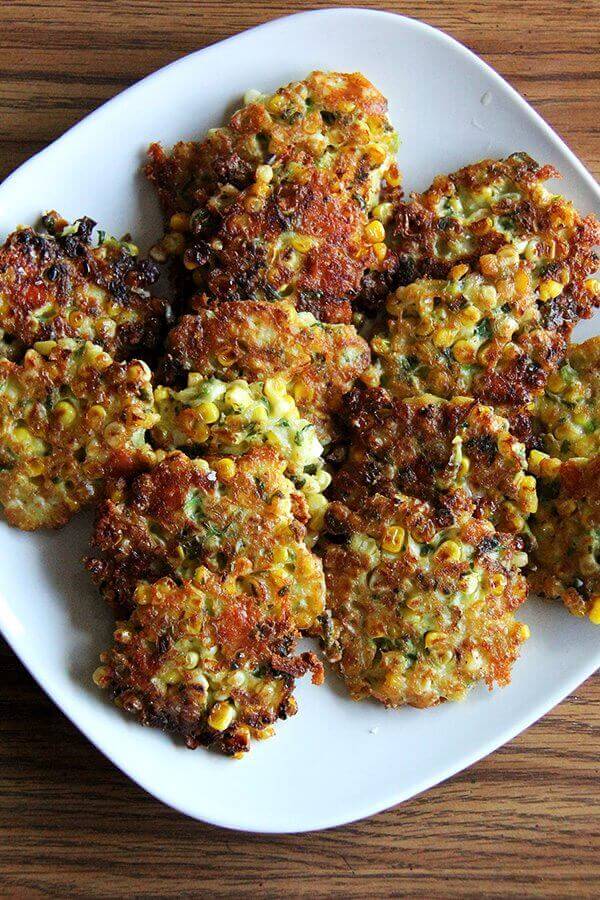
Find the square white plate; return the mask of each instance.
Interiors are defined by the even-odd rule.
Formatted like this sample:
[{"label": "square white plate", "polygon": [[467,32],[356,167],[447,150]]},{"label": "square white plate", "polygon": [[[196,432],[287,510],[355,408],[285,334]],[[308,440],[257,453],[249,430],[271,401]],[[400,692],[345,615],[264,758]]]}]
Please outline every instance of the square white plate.
[{"label": "square white plate", "polygon": [[[474,691],[466,702],[426,710],[387,711],[375,704],[350,702],[333,675],[320,689],[304,682],[298,687],[299,715],[278,725],[276,738],[256,745],[245,760],[235,762],[201,750],[190,752],[161,733],[142,728],[112,707],[90,681],[99,653],[110,641],[112,619],[91,587],[79,561],[86,548],[91,518],[84,516],[59,533],[29,536],[0,525],[0,624],[7,640],[47,693],[100,750],[133,779],[164,802],[193,817],[227,827],[264,832],[297,832],[339,825],[382,810],[436,784],[494,750],[549,710],[595,670],[600,662],[600,630],[567,615],[561,607],[529,600],[523,615],[533,631],[509,688],[499,692]],[[389,97],[391,117],[403,140],[399,156],[407,189],[425,188],[434,175],[487,156],[503,156],[518,149],[557,166],[565,176],[561,189],[584,212],[600,212],[600,191],[591,176],[547,125],[498,75],[455,41],[426,25],[394,15],[362,10],[336,9],[296,15],[262,26],[181,59],[117,96],[19,169],[0,186],[0,237],[19,223],[34,223],[41,210],[55,207],[69,218],[87,213],[115,234],[130,230],[144,246],[160,233],[158,205],[138,171],[148,143],[156,138],[169,145],[181,138],[196,137],[220,120],[247,88],[273,89],[317,69],[361,70]],[[581,335],[594,333],[589,323]]]}]

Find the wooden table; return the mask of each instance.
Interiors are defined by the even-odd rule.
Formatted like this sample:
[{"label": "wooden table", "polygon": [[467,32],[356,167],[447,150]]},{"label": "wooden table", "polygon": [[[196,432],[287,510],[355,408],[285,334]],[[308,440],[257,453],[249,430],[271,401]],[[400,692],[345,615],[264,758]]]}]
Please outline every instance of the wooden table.
[{"label": "wooden table", "polygon": [[[600,892],[598,757],[600,679],[596,676],[519,738],[459,776],[398,808],[356,825],[305,836],[262,837],[225,832],[190,821],[166,808],[133,785],[87,743],[44,696],[4,644],[0,648],[0,894],[7,896],[176,896],[229,897],[245,892],[257,897],[525,896],[590,897]],[[0,178],[91,110],[138,78],[186,53],[283,13],[330,4],[210,0],[53,0],[4,0],[0,5]],[[457,1],[446,2],[371,3],[375,8],[393,8],[441,27],[483,56],[530,100],[597,176],[600,171],[600,78],[597,31],[600,0]]]}]

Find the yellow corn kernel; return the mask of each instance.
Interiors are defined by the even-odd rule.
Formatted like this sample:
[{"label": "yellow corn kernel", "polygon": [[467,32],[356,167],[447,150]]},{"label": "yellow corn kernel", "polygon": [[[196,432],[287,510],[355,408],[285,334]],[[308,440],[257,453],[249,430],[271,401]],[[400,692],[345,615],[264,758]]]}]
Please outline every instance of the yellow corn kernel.
[{"label": "yellow corn kernel", "polygon": [[591,602],[591,607],[588,615],[591,622],[596,625],[600,625],[600,594],[592,595]]},{"label": "yellow corn kernel", "polygon": [[489,217],[486,216],[474,222],[470,225],[470,231],[476,235],[481,236],[489,232],[493,224],[493,220]]},{"label": "yellow corn kernel", "polygon": [[216,356],[219,365],[224,367],[228,367],[232,365],[236,358],[235,353],[231,352],[222,352]]},{"label": "yellow corn kernel", "polygon": [[484,285],[480,290],[479,296],[480,298],[480,302],[484,309],[491,310],[495,308],[498,304],[498,294],[496,288],[492,285]]},{"label": "yellow corn kernel", "polygon": [[393,164],[386,170],[385,175],[385,179],[388,185],[392,187],[396,187],[400,186],[402,179],[401,173],[398,167],[395,163],[391,163]]},{"label": "yellow corn kernel", "polygon": [[448,328],[439,328],[433,338],[433,342],[436,347],[441,348],[447,348],[453,344],[455,337],[454,331]]},{"label": "yellow corn kernel", "polygon": [[492,596],[500,596],[505,590],[507,583],[507,578],[501,573],[491,573],[489,576],[489,591]]},{"label": "yellow corn kernel", "polygon": [[515,247],[509,244],[506,244],[497,251],[497,256],[503,263],[516,266],[519,261],[519,254]]},{"label": "yellow corn kernel", "polygon": [[459,476],[465,477],[468,473],[470,469],[470,460],[467,456],[463,456],[460,463],[459,472]]},{"label": "yellow corn kernel", "polygon": [[208,718],[208,723],[210,727],[217,731],[225,731],[232,722],[235,716],[235,711],[233,706],[226,702],[217,702],[213,708]]},{"label": "yellow corn kernel", "polygon": [[223,481],[231,480],[235,476],[236,470],[236,466],[233,460],[228,458],[223,458],[218,461],[215,466],[215,470],[219,479]]},{"label": "yellow corn kernel", "polygon": [[487,276],[494,277],[498,275],[498,261],[495,254],[485,254],[479,258],[479,264],[482,274]]},{"label": "yellow corn kernel", "polygon": [[246,409],[252,402],[252,396],[248,390],[243,386],[239,384],[234,384],[228,388],[225,394],[225,403],[238,409]]},{"label": "yellow corn kernel", "polygon": [[558,425],[554,432],[559,441],[565,441],[576,440],[580,435],[580,429],[571,423],[567,422]]},{"label": "yellow corn kernel", "polygon": [[260,211],[263,207],[264,203],[261,198],[252,196],[248,196],[244,202],[244,207],[247,212],[252,213],[256,213]]},{"label": "yellow corn kernel", "polygon": [[517,636],[520,641],[523,642],[529,639],[531,635],[530,629],[528,625],[524,623],[520,623],[517,632]]},{"label": "yellow corn kernel", "polygon": [[287,392],[287,388],[285,380],[279,377],[273,377],[267,379],[264,384],[264,393],[268,400],[271,401],[278,399],[285,396]]},{"label": "yellow corn kernel", "polygon": [[477,324],[482,319],[482,312],[474,305],[470,304],[458,312],[458,317],[463,324],[469,326]]},{"label": "yellow corn kernel", "polygon": [[519,495],[522,505],[523,511],[527,514],[534,514],[537,510],[537,506],[536,479],[531,475],[527,475],[522,478],[519,487]]},{"label": "yellow corn kernel", "polygon": [[387,254],[387,248],[386,244],[382,242],[377,243],[373,244],[373,250],[378,261],[381,262],[386,258]]},{"label": "yellow corn kernel", "polygon": [[383,549],[391,553],[399,553],[403,546],[405,538],[405,530],[402,526],[393,525],[386,527],[383,535],[382,544]]},{"label": "yellow corn kernel", "polygon": [[280,546],[275,548],[273,552],[273,563],[277,565],[285,564],[288,560],[289,555],[288,548]]},{"label": "yellow corn kernel", "polygon": [[461,548],[455,541],[447,540],[442,543],[433,556],[437,562],[446,563],[451,563],[458,562],[461,557]]},{"label": "yellow corn kernel", "polygon": [[103,434],[105,442],[114,449],[119,447],[123,442],[125,434],[125,429],[123,425],[117,422],[111,422],[105,428]]},{"label": "yellow corn kernel", "polygon": [[551,299],[555,298],[561,294],[564,286],[560,283],[552,279],[548,279],[540,284],[539,293],[541,302],[546,302]]},{"label": "yellow corn kernel", "polygon": [[367,147],[367,155],[371,167],[378,167],[385,161],[387,153],[380,145],[373,144]]},{"label": "yellow corn kernel", "polygon": [[256,181],[261,183],[268,184],[272,181],[273,177],[273,169],[270,165],[264,164],[258,166],[256,170],[255,175]]},{"label": "yellow corn kernel", "polygon": [[595,278],[587,278],[584,283],[586,290],[595,295],[600,293],[600,280]]},{"label": "yellow corn kernel", "polygon": [[516,291],[519,296],[523,296],[527,294],[530,288],[530,277],[528,272],[524,269],[520,269],[516,272],[514,282]]},{"label": "yellow corn kernel", "polygon": [[294,385],[293,391],[294,397],[297,403],[306,403],[311,401],[314,397],[314,391],[313,387],[303,382],[299,382]]},{"label": "yellow corn kernel", "polygon": [[529,469],[534,475],[538,475],[540,472],[540,468],[543,461],[550,458],[548,454],[541,452],[537,450],[532,450],[529,456],[528,463]]},{"label": "yellow corn kernel", "polygon": [[110,671],[108,667],[104,666],[99,666],[94,672],[92,676],[92,680],[98,687],[103,688],[107,687],[110,682]]},{"label": "yellow corn kernel", "polygon": [[65,400],[58,402],[54,408],[54,414],[59,421],[62,427],[67,428],[73,424],[77,415],[77,411],[71,402]]},{"label": "yellow corn kernel", "polygon": [[34,347],[35,351],[44,356],[48,356],[51,352],[57,345],[57,342],[53,340],[47,340],[49,341],[35,342]]},{"label": "yellow corn kernel", "polygon": [[218,421],[220,414],[218,406],[213,402],[209,401],[205,401],[200,403],[196,409],[203,422],[207,424],[212,424]]},{"label": "yellow corn kernel", "polygon": [[382,202],[375,206],[372,211],[372,217],[378,220],[385,224],[389,222],[393,215],[394,208],[392,203],[386,202]]},{"label": "yellow corn kernel", "polygon": [[561,467],[561,460],[550,457],[549,458],[541,460],[540,465],[540,475],[544,478],[554,478],[559,474]]},{"label": "yellow corn kernel", "polygon": [[434,647],[438,647],[445,644],[447,640],[447,636],[445,633],[436,631],[430,631],[426,633],[424,641],[426,648],[430,649]]},{"label": "yellow corn kernel", "polygon": [[367,243],[376,244],[384,241],[385,237],[385,230],[383,225],[380,221],[375,219],[370,221],[364,230],[364,233]]},{"label": "yellow corn kernel", "polygon": [[294,234],[289,239],[290,245],[298,252],[304,254],[310,251],[314,244],[314,240],[310,236],[301,234]]},{"label": "yellow corn kernel", "polygon": [[269,112],[275,115],[278,115],[282,113],[286,107],[286,100],[282,95],[277,93],[270,97],[266,104],[266,106]]},{"label": "yellow corn kernel", "polygon": [[263,405],[258,405],[252,410],[251,417],[252,422],[259,424],[263,424],[268,421],[269,415],[266,409]]},{"label": "yellow corn kernel", "polygon": [[174,231],[166,234],[162,241],[162,247],[167,254],[172,255],[182,255],[185,249],[185,237],[179,232]]},{"label": "yellow corn kernel", "polygon": [[158,386],[154,392],[154,396],[155,402],[159,403],[163,402],[169,398],[170,392],[168,388],[163,386]]},{"label": "yellow corn kernel", "polygon": [[458,281],[465,275],[469,272],[469,266],[465,264],[458,264],[453,267],[450,271],[450,279],[453,281]]},{"label": "yellow corn kernel", "polygon": [[327,499],[321,493],[309,494],[306,499],[310,514],[313,517],[322,513],[326,510],[328,503]]},{"label": "yellow corn kernel", "polygon": [[186,232],[190,230],[190,216],[184,213],[176,213],[170,217],[169,225],[172,231],[177,232]]},{"label": "yellow corn kernel", "polygon": [[252,737],[257,740],[265,740],[271,738],[275,734],[275,730],[273,726],[268,726],[259,729],[257,728],[252,728],[251,733]]},{"label": "yellow corn kernel", "polygon": [[475,349],[468,340],[459,340],[453,346],[452,351],[455,358],[458,362],[465,363],[470,363],[474,362],[476,355]]}]

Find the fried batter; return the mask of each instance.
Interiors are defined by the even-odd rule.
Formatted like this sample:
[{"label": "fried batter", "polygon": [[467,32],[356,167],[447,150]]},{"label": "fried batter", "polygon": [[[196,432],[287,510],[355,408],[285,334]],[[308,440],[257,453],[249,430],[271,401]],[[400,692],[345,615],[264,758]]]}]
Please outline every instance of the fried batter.
[{"label": "fried batter", "polygon": [[326,516],[330,538],[324,541],[324,563],[328,592],[328,614],[323,619],[323,639],[327,655],[337,667],[355,701],[371,696],[391,708],[407,704],[425,708],[446,700],[461,700],[472,685],[483,681],[489,686],[507,684],[522,642],[529,636],[527,627],[516,622],[512,613],[526,598],[526,583],[519,570],[527,560],[519,538],[496,532],[488,520],[468,519],[460,524],[440,528],[438,511],[431,504],[398,494],[389,498],[373,492],[355,512],[339,502],[332,503]]},{"label": "fried batter", "polygon": [[168,577],[151,585],[143,581],[136,589],[132,617],[117,624],[114,647],[100,658],[103,664],[94,674],[95,683],[107,689],[119,707],[135,715],[143,725],[155,726],[182,736],[189,748],[211,745],[233,756],[248,750],[251,737],[269,738],[273,721],[295,714],[297,707],[293,695],[294,679],[312,670],[314,683],[323,682],[322,666],[311,652],[294,655],[297,633],[289,603],[293,576],[287,572],[283,577],[269,570],[247,577],[230,575],[223,581],[204,569],[180,586]]},{"label": "fried batter", "polygon": [[167,309],[165,302],[150,295],[147,289],[158,277],[158,268],[154,262],[138,258],[138,251],[134,244],[119,242],[99,231],[99,245],[93,248],[91,235],[95,222],[85,217],[70,225],[53,211],[43,218],[45,231],[38,233],[29,227],[14,231],[0,249],[0,328],[4,334],[0,343],[0,351],[13,360],[34,342],[67,337],[88,340],[100,345],[116,359],[148,354],[156,347],[163,331]]},{"label": "fried batter", "polygon": [[538,477],[539,510],[531,520],[531,528],[537,544],[533,558],[533,566],[528,578],[532,590],[548,598],[561,600],[573,615],[588,616],[594,624],[600,624],[600,455],[589,459],[578,458],[562,461],[539,454],[533,454],[529,464]]},{"label": "fried batter", "polygon": [[428,394],[402,401],[395,399],[382,389],[361,388],[353,389],[346,399],[345,405],[351,438],[348,458],[333,483],[333,496],[357,510],[374,491],[390,498],[400,493],[431,503],[439,529],[461,524],[473,514],[490,519],[499,531],[518,532],[525,528],[527,517],[536,510],[537,502],[534,477],[525,474],[526,455],[524,446],[510,434],[507,421],[490,409],[468,398],[456,398],[448,402]]},{"label": "fried batter", "polygon": [[321,492],[330,485],[331,477],[324,469],[323,448],[312,424],[300,416],[294,398],[287,392],[286,383],[279,377],[251,383],[244,380],[228,381],[191,374],[187,388],[177,391],[160,386],[155,390],[155,401],[160,420],[151,433],[156,446],[167,448],[180,447],[190,456],[227,454],[236,457],[246,453],[250,448],[266,444],[275,449],[286,464],[286,476],[305,494],[311,516],[310,532],[317,533],[326,504]]},{"label": "fried batter", "polygon": [[118,481],[98,511],[92,541],[92,553],[86,563],[103,594],[119,614],[131,611],[133,595],[139,580],[153,581],[164,576],[172,576],[178,583],[191,578],[201,565],[220,578],[236,575],[249,581],[267,569],[282,576],[281,589],[286,595],[295,625],[300,629],[310,628],[323,609],[323,576],[320,563],[303,542],[309,514],[305,499],[284,476],[285,463],[272,447],[253,448],[237,459],[192,460],[178,450],[167,455],[153,468],[130,481]]},{"label": "fried batter", "polygon": [[543,434],[543,448],[550,456],[561,459],[576,457],[592,458],[600,453],[600,337],[594,337],[581,344],[570,346],[566,357],[558,370],[548,381],[545,392],[534,405],[535,417]]},{"label": "fried batter", "polygon": [[80,507],[87,505],[101,494],[106,478],[131,473],[145,464],[153,453],[145,441],[145,431],[155,423],[150,371],[143,361],[115,362],[98,346],[66,338],[37,344],[27,351],[21,364],[0,359],[0,504],[9,523],[25,530],[64,525]]},{"label": "fried batter", "polygon": [[600,225],[594,216],[581,217],[569,201],[547,189],[543,181],[561,176],[552,166],[540,166],[525,153],[516,153],[503,160],[486,159],[451,174],[438,176],[429,189],[406,203],[396,202],[386,211],[386,229],[389,252],[384,264],[368,274],[357,305],[370,312],[380,310],[385,303],[387,290],[416,281],[421,275],[443,280],[458,262],[476,267],[479,259],[491,256],[489,274],[495,277],[493,258],[504,245],[513,246],[520,258],[520,268],[527,274],[536,297],[541,303],[541,321],[544,328],[567,335],[578,319],[589,316],[600,295],[586,284],[587,277],[597,269],[598,259],[595,248],[600,242]]},{"label": "fried batter", "polygon": [[520,261],[517,249],[507,244],[495,255],[482,256],[477,271],[471,271],[465,263],[452,268],[449,280],[421,279],[398,289],[387,301],[388,318],[382,331],[372,339],[371,345],[377,359],[369,375],[396,396],[405,397],[428,391],[449,399],[456,395],[469,395],[494,405],[524,405],[543,391],[548,378],[556,371],[566,351],[566,340],[552,325],[545,324],[545,305],[533,289],[530,274]]},{"label": "fried batter", "polygon": [[370,355],[368,346],[351,325],[320,323],[309,313],[298,313],[289,303],[242,303],[233,301],[199,308],[197,315],[183,317],[167,338],[167,355],[160,374],[169,384],[182,383],[187,372],[195,372],[229,381],[242,378],[250,382],[262,381],[276,376],[286,382],[302,417],[314,424],[320,441],[326,445],[338,434],[332,415],[340,409],[343,396],[369,364]]},{"label": "fried batter", "polygon": [[287,299],[300,309],[308,310],[324,321],[349,321],[351,310],[347,299],[357,293],[365,269],[385,253],[384,230],[379,221],[369,221],[369,212],[379,201],[384,177],[393,186],[401,182],[393,157],[398,141],[386,115],[386,99],[361,75],[314,72],[303,82],[290,84],[269,97],[260,95],[236,113],[227,127],[211,130],[203,143],[178,143],[169,157],[158,144],[151,147],[147,175],[157,188],[170,230],[156,250],[160,256],[182,257],[190,290],[201,288],[216,299],[268,300]]}]

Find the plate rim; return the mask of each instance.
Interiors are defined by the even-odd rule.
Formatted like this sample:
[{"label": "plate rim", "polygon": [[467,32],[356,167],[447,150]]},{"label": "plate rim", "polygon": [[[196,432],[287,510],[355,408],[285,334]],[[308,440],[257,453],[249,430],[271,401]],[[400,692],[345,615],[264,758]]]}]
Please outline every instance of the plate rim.
[{"label": "plate rim", "polygon": [[[195,820],[230,830],[261,834],[297,834],[341,827],[395,807],[456,775],[505,744],[541,718],[593,674],[600,665],[600,648],[577,673],[566,679],[531,710],[513,721],[498,735],[477,744],[477,748],[463,753],[444,769],[395,792],[390,790],[390,799],[383,807],[379,801],[357,803],[356,812],[349,818],[323,811],[316,815],[309,826],[257,827],[241,823],[235,814],[211,815],[199,814],[193,803],[168,796],[168,791],[142,775],[133,772],[127,762],[116,761],[109,748],[104,749],[91,734],[92,727],[78,720],[76,711],[71,712],[60,697],[62,693],[35,658],[27,659],[25,634],[21,639],[4,606],[0,602],[0,631],[20,662],[52,701],[87,740],[127,777],[165,805]],[[51,155],[68,136],[106,114],[106,108],[130,103],[138,91],[146,90],[152,80],[200,55],[206,56],[226,46],[230,48],[256,32],[274,30],[284,22],[291,26],[297,19],[354,18],[376,18],[380,20],[403,20],[411,29],[431,35],[477,65],[499,86],[546,137],[566,157],[592,194],[600,203],[600,188],[594,177],[566,143],[518,91],[486,62],[455,38],[437,28],[412,17],[396,13],[359,7],[330,7],[280,16],[182,56],[149,74],[105,101],[19,166],[0,183],[0,192],[25,175],[29,167],[46,155]]]}]

